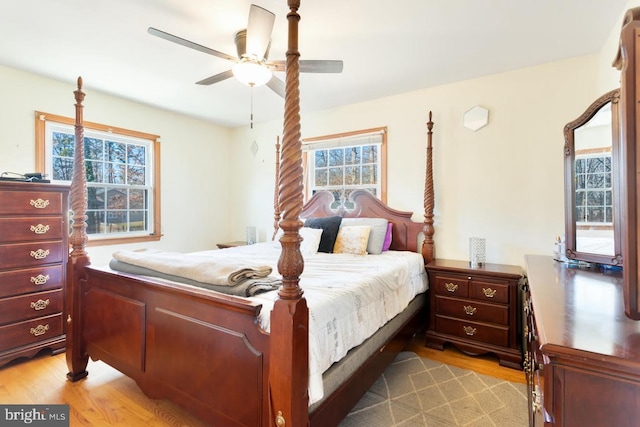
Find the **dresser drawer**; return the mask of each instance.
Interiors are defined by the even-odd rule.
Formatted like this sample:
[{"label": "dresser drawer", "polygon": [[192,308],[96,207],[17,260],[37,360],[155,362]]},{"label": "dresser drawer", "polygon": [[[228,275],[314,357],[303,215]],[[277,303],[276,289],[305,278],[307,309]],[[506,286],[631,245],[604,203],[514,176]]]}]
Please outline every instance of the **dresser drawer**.
[{"label": "dresser drawer", "polygon": [[33,217],[11,218],[0,218],[0,242],[36,241],[47,240],[62,239],[62,235],[63,221],[61,216],[56,217]]},{"label": "dresser drawer", "polygon": [[7,349],[17,347],[60,336],[63,330],[63,323],[62,314],[59,313],[54,315],[46,316],[9,325],[0,326],[0,352]]},{"label": "dresser drawer", "polygon": [[437,314],[471,321],[496,323],[500,325],[509,326],[509,307],[504,305],[488,304],[470,300],[466,300],[436,296],[436,310]]},{"label": "dresser drawer", "polygon": [[471,283],[469,293],[470,298],[492,302],[509,304],[509,291],[510,289],[509,284],[489,281],[482,279],[474,278]]},{"label": "dresser drawer", "polygon": [[64,283],[64,271],[62,265],[55,265],[8,271],[0,271],[0,298],[4,297],[60,288],[62,288]]},{"label": "dresser drawer", "polygon": [[436,316],[437,330],[442,333],[456,336],[467,339],[503,347],[509,345],[509,328],[505,326],[500,326],[461,320],[447,317]]},{"label": "dresser drawer", "polygon": [[48,241],[44,242],[40,242],[13,244],[9,244],[0,246],[0,259],[2,268],[9,268],[24,267],[55,263],[59,263],[68,256],[63,252],[62,241]]},{"label": "dresser drawer", "polygon": [[441,295],[453,296],[466,298],[468,295],[468,282],[467,278],[453,276],[435,275],[435,293]]},{"label": "dresser drawer", "polygon": [[[57,214],[59,215],[63,213],[63,193],[57,192],[35,191],[0,191],[0,215],[48,215]],[[64,210],[69,209],[65,205]]]},{"label": "dresser drawer", "polygon": [[63,291],[60,289],[52,291],[42,292],[0,299],[0,325],[26,319],[48,315],[61,312],[63,308]]}]

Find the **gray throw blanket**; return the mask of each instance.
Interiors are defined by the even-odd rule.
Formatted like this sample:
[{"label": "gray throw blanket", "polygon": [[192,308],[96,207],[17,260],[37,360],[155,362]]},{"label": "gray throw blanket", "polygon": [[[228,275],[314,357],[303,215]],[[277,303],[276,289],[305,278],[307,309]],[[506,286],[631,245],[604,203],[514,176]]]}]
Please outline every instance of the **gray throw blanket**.
[{"label": "gray throw blanket", "polygon": [[260,293],[278,289],[283,282],[279,277],[269,276],[272,271],[272,267],[261,265],[252,265],[244,260],[229,256],[219,257],[214,257],[155,251],[116,251],[109,265],[111,269],[127,273],[157,277],[201,287],[232,295],[243,296],[251,296]]}]

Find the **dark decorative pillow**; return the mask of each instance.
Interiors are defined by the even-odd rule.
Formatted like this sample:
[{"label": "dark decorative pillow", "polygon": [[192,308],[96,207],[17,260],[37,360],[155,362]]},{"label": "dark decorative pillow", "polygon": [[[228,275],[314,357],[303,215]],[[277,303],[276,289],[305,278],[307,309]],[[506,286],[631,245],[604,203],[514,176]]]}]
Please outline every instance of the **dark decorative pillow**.
[{"label": "dark decorative pillow", "polygon": [[318,252],[333,253],[333,249],[342,219],[342,216],[331,216],[333,217],[311,218],[306,219],[304,226],[310,228],[321,229],[323,230],[318,251]]}]

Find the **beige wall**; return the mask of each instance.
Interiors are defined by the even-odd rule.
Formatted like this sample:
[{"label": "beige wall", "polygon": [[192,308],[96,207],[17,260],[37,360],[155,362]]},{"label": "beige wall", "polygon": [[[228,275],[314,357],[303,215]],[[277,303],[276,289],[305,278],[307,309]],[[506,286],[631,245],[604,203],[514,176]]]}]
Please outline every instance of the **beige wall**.
[{"label": "beige wall", "polygon": [[[215,242],[227,240],[231,237],[227,226],[231,212],[228,206],[229,190],[227,185],[230,129],[153,108],[93,91],[89,82],[85,81],[86,96],[84,114],[85,120],[161,135],[162,191],[162,226],[163,238],[158,242],[128,246],[129,248],[156,247],[179,251],[201,250],[215,247]],[[0,91],[3,97],[0,107],[0,171],[29,172],[35,169],[34,111],[37,110],[74,118],[74,98],[75,82],[61,82],[0,66]],[[117,246],[89,247],[89,253],[94,264],[106,264]]]},{"label": "beige wall", "polygon": [[[563,126],[575,118],[601,93],[592,83],[598,79],[598,55],[593,55],[463,82],[403,94],[317,113],[302,113],[302,137],[307,137],[388,125],[388,204],[394,208],[413,211],[415,220],[422,220],[427,112],[433,110],[434,130],[435,216],[437,257],[468,260],[468,238],[474,236],[485,237],[487,241],[487,262],[522,265],[524,253],[551,254],[554,239],[564,231],[563,182]],[[246,225],[258,225],[262,239],[269,237],[272,232],[274,151],[275,138],[281,131],[281,124],[277,121],[255,125],[253,130],[239,128],[234,130],[233,161],[236,169],[248,163],[244,173],[238,177],[238,190],[232,203],[236,206],[246,205],[232,219],[232,229],[240,238]],[[481,105],[489,109],[489,125],[475,133],[462,127],[462,114],[475,105]],[[249,152],[249,144],[256,139],[260,148],[256,158]],[[245,192],[250,195],[245,203],[240,195]]]}]

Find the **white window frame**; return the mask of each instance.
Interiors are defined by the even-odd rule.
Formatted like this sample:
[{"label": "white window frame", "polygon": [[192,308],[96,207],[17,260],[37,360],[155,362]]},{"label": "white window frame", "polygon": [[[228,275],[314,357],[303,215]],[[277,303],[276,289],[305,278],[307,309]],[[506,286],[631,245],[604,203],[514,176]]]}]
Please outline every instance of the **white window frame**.
[{"label": "white window frame", "polygon": [[[311,138],[302,140],[305,189],[306,199],[311,197],[317,190],[339,191],[347,196],[342,198],[347,199],[350,191],[357,189],[375,189],[375,196],[386,204],[386,143],[387,127],[376,128]],[[316,177],[315,159],[316,151],[323,150],[329,150],[339,148],[344,149],[355,147],[372,146],[377,146],[377,161],[375,162],[377,182],[372,184],[368,183],[347,184],[343,181],[343,185],[316,185],[315,175]],[[349,165],[343,164],[334,167],[345,169]],[[336,204],[341,203],[336,200]]]},{"label": "white window frame", "polygon": [[[100,182],[92,182],[88,180],[87,185],[88,191],[92,188],[107,189],[107,191],[120,189],[124,191],[137,190],[146,191],[146,200],[141,208],[129,207],[120,210],[108,209],[106,197],[102,208],[88,206],[88,212],[103,212],[104,233],[93,233],[88,228],[89,245],[99,245],[160,240],[160,205],[159,201],[160,163],[160,136],[92,123],[84,122],[84,138],[92,138],[126,144],[143,146],[145,150],[144,184],[113,183],[105,182],[109,180],[104,179]],[[52,182],[60,184],[70,184],[70,180],[55,180],[53,174],[53,132],[61,132],[75,136],[74,123],[72,119],[45,113],[36,112],[36,118],[37,166]],[[132,223],[130,214],[142,212],[146,223],[146,228],[142,230],[124,230],[120,227],[113,228],[113,224],[109,223],[108,218],[116,214],[125,216],[124,224],[129,228]],[[107,166],[110,162],[105,159],[100,161],[102,166]],[[103,175],[108,172],[103,168]]]}]

